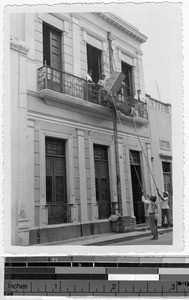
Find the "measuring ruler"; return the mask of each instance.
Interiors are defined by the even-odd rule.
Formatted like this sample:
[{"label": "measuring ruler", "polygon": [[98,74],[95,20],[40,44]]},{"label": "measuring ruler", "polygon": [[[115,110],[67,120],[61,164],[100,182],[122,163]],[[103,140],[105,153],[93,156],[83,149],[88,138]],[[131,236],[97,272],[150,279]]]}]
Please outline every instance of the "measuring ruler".
[{"label": "measuring ruler", "polygon": [[177,258],[171,258],[166,262],[162,259],[156,262],[156,258],[116,257],[88,257],[66,257],[7,257],[5,261],[4,295],[37,296],[35,295],[48,296],[141,296],[189,296],[189,261]]}]

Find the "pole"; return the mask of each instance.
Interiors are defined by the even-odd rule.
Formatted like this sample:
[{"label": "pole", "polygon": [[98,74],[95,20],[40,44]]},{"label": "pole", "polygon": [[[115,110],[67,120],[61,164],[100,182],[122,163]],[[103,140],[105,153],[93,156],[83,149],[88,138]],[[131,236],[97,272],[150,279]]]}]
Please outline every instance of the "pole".
[{"label": "pole", "polygon": [[161,98],[159,88],[156,80],[156,85],[159,97],[159,101],[161,101]]},{"label": "pole", "polygon": [[[112,106],[113,119],[113,123],[114,141],[115,156],[116,168],[116,187],[117,191],[118,207],[118,211],[122,216],[122,196],[121,192],[120,175],[120,165],[119,158],[118,139],[117,120],[117,116],[116,107],[114,106]],[[112,57],[113,55],[113,51],[111,43],[112,43],[111,37],[111,33],[109,32],[107,32],[107,36],[109,53],[110,75],[113,71],[113,61]],[[113,95],[112,97],[114,97]],[[115,104],[115,101],[114,102]]]},{"label": "pole", "polygon": [[114,140],[115,157],[116,167],[116,185],[117,189],[118,205],[118,211],[122,216],[122,197],[121,190],[120,173],[120,168],[119,155],[118,142],[118,138],[117,121],[117,113],[115,108],[114,107],[112,111],[113,113],[113,122]]}]

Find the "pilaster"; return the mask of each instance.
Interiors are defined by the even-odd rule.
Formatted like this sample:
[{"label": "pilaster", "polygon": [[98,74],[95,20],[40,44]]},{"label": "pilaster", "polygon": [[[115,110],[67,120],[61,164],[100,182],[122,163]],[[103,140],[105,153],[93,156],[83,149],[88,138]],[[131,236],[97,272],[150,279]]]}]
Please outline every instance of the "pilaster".
[{"label": "pilaster", "polygon": [[80,200],[81,218],[81,222],[85,222],[88,221],[87,201],[87,191],[86,176],[85,157],[85,150],[84,135],[84,131],[80,130],[77,131],[78,137],[78,152],[79,170],[79,178],[80,196]]},{"label": "pilaster", "polygon": [[[32,212],[30,215],[30,208],[29,210],[30,200],[28,194],[29,177],[28,162],[28,144],[27,109],[27,80],[26,82],[27,74],[27,57],[28,49],[23,41],[11,39],[10,46],[13,51],[18,63],[17,73],[15,72],[13,73],[17,80],[11,82],[16,86],[11,86],[11,90],[17,90],[17,95],[12,94],[11,96],[18,99],[16,110],[12,113],[17,114],[17,140],[13,142],[17,144],[18,153],[16,157],[12,156],[12,160],[17,159],[17,166],[16,191],[15,195],[17,200],[17,220],[18,228],[16,242],[20,245],[27,245],[29,241],[29,235],[27,230],[30,226],[30,224],[32,217]],[[14,102],[14,98],[10,100]]]},{"label": "pilaster", "polygon": [[26,13],[25,24],[25,37],[26,45],[30,45],[29,46],[28,58],[35,60],[35,21],[34,14],[32,13]]},{"label": "pilaster", "polygon": [[46,202],[46,165],[45,158],[46,160],[45,153],[45,132],[40,129],[39,132],[39,138],[40,156],[40,197],[40,205],[39,218],[40,226],[46,226],[48,223],[48,210]]},{"label": "pilaster", "polygon": [[134,206],[133,199],[132,188],[131,175],[130,160],[129,150],[130,151],[128,144],[129,145],[128,143],[126,146],[125,144],[126,152],[126,161],[127,165],[128,179],[129,177],[128,183],[129,191],[130,207],[130,215],[131,217],[135,217],[134,212]]},{"label": "pilaster", "polygon": [[144,78],[143,65],[142,61],[142,57],[141,53],[138,53],[137,51],[137,55],[138,69],[138,76],[139,84],[139,88],[141,91],[141,99],[144,98],[145,100],[145,91]]},{"label": "pilaster", "polygon": [[78,221],[78,217],[77,212],[75,200],[75,193],[74,176],[74,161],[73,144],[73,135],[71,135],[68,139],[68,147],[67,151],[68,157],[67,161],[68,165],[67,169],[68,177],[68,195],[69,203],[72,204],[72,220],[73,222],[77,222]]},{"label": "pilaster", "polygon": [[[148,143],[146,143],[147,156],[148,164],[148,168],[150,168],[149,172],[150,182],[150,186],[152,195],[156,195],[157,196],[157,194],[155,188],[156,188],[155,185],[154,180],[152,176],[155,176],[152,174],[154,174],[152,166],[151,158],[152,154],[151,156],[151,151],[150,144]],[[158,224],[160,227],[161,223],[161,209],[160,200],[159,202],[157,197],[158,212],[159,217],[158,218]],[[151,173],[150,171],[151,169]]]},{"label": "pilaster", "polygon": [[34,216],[35,211],[34,204],[34,122],[33,120],[29,120],[28,123],[28,152],[27,150],[28,158],[27,172],[28,174],[28,194],[27,198],[29,214],[30,215],[29,220],[30,227],[32,227],[35,225]]},{"label": "pilaster", "polygon": [[81,67],[80,50],[80,33],[79,20],[73,17],[72,18],[72,33],[73,51],[73,59],[74,75],[80,77],[81,77]]}]

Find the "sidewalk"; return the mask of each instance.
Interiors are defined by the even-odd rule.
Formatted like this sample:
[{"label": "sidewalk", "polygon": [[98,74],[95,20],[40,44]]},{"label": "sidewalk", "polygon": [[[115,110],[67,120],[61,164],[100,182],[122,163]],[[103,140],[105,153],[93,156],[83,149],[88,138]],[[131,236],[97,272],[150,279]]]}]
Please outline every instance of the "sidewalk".
[{"label": "sidewalk", "polygon": [[[149,236],[149,237],[152,235],[150,230],[149,229],[145,230],[144,228],[140,228],[136,230],[131,232],[123,233],[113,233],[113,232],[102,234],[93,235],[81,237],[73,239],[66,240],[55,242],[45,244],[41,244],[37,245],[39,246],[51,245],[49,246],[57,245],[75,245],[96,246],[103,246],[116,243],[123,241],[127,241],[141,238]],[[172,228],[158,228],[158,230],[159,234],[163,234],[165,232],[170,232],[174,229]]]}]

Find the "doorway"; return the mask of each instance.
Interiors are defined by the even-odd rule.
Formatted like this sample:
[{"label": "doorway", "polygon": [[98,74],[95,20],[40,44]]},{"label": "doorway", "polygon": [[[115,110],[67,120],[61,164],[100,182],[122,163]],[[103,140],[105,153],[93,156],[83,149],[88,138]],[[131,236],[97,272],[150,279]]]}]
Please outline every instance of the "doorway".
[{"label": "doorway", "polygon": [[110,217],[111,213],[110,191],[109,180],[108,156],[108,149],[106,146],[98,145],[94,145],[94,155],[95,173],[95,177],[96,197],[96,201],[98,205],[98,209],[99,219],[105,219]]},{"label": "doorway", "polygon": [[126,96],[133,96],[133,91],[132,74],[132,66],[131,66],[127,64],[122,61],[121,64],[122,72],[125,76],[124,80],[122,81],[126,84],[125,85]]},{"label": "doorway", "polygon": [[170,218],[172,219],[173,208],[172,197],[172,177],[171,166],[171,162],[162,162],[163,175],[164,185],[164,191],[167,191],[169,194],[169,204]]},{"label": "doorway", "polygon": [[47,137],[46,140],[46,202],[48,206],[48,224],[54,224],[67,223],[70,217],[69,207],[67,204],[67,199],[66,176],[66,165],[65,144],[65,140],[54,138]]},{"label": "doorway", "polygon": [[134,214],[136,218],[136,223],[139,224],[145,223],[145,216],[144,205],[141,198],[142,198],[142,194],[141,187],[142,183],[141,174],[140,155],[139,151],[132,151],[134,150],[130,151],[130,162],[131,174],[132,188],[133,198],[134,210]]},{"label": "doorway", "polygon": [[87,45],[87,56],[88,70],[92,70],[92,78],[94,82],[94,83],[98,83],[99,79],[100,79],[101,69],[101,55],[102,51],[88,44]]}]

